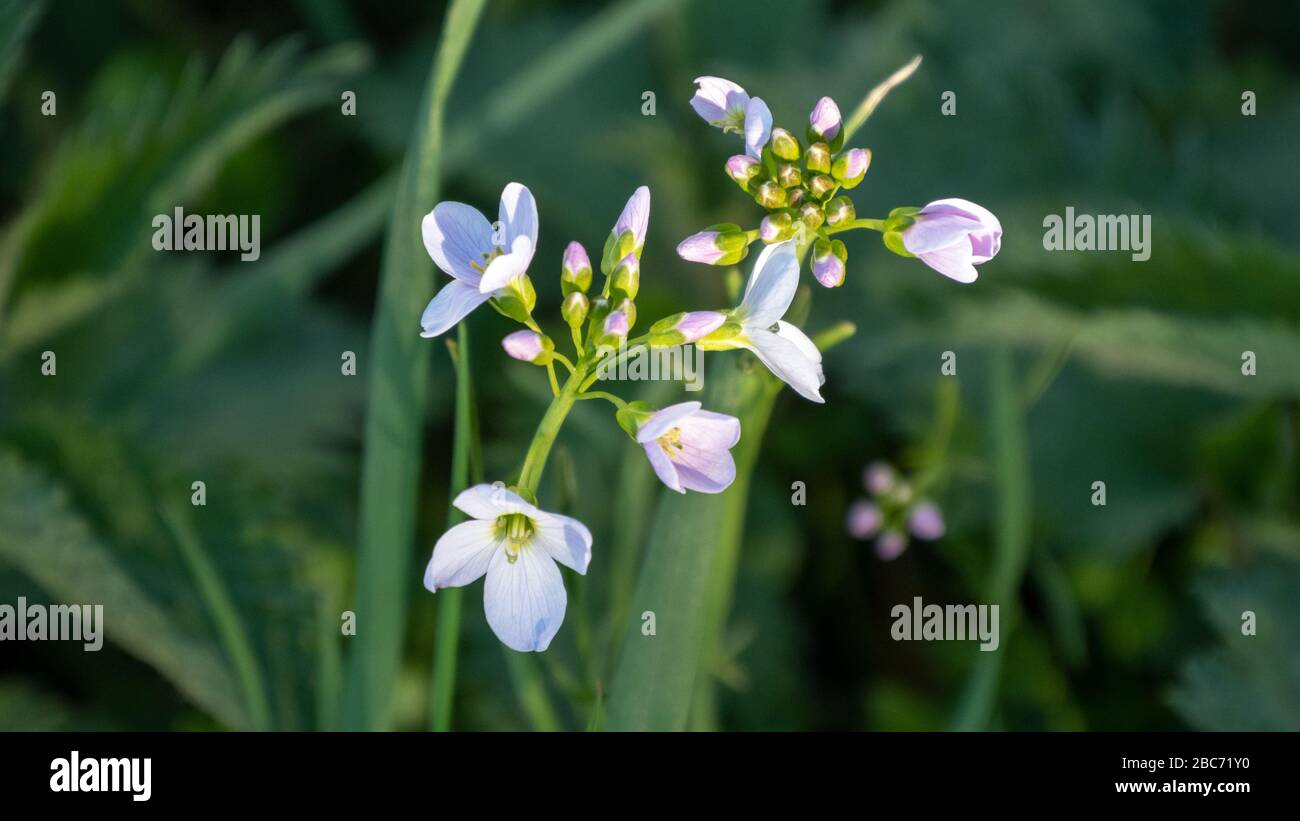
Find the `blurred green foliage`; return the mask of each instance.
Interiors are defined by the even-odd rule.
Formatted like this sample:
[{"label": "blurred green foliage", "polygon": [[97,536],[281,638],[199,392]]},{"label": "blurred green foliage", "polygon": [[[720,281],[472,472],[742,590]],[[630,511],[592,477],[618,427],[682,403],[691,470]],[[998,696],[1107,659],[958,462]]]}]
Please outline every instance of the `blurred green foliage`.
[{"label": "blurred green foliage", "polygon": [[[654,199],[639,302],[643,317],[729,304],[721,271],[679,261],[674,244],[709,223],[752,222],[755,211],[720,169],[734,145],[688,109],[694,76],[722,74],[767,99],[779,124],[798,126],[823,93],[846,106],[916,52],[926,60],[858,135],[875,160],[854,201],[863,217],[954,195],[980,202],[1002,218],[1005,247],[973,286],[961,287],[855,233],[844,288],[817,293],[810,329],[849,318],[860,332],[828,356],[824,407],[781,396],[756,463],[725,639],[701,663],[717,698],[691,724],[736,729],[939,729],[976,715],[975,726],[1014,729],[1300,729],[1300,292],[1294,136],[1300,129],[1300,15],[1286,3],[1066,1],[1044,3],[758,1],[743,4],[685,2],[629,14],[620,29],[585,29],[601,4],[489,2],[448,106],[443,195],[490,210],[504,182],[525,181],[538,199],[543,230],[533,273],[542,309],[558,307],[559,254],[571,238],[597,250],[629,192],[648,183]],[[0,727],[162,729],[335,727],[347,651],[339,616],[353,601],[365,379],[383,230],[444,10],[321,2],[243,4],[246,15],[167,1],[78,5],[1,0],[0,21],[0,603],[19,597],[105,604],[109,641],[98,655],[56,642],[0,644]],[[621,637],[644,608],[632,586],[658,502],[648,468],[598,403],[578,403],[540,495],[588,522],[597,538],[591,574],[572,588],[568,623],[540,663],[562,727],[585,728],[605,705]],[[427,551],[444,524],[454,377],[440,340],[431,344],[416,540],[404,593],[410,604],[395,706],[397,727],[426,727],[435,603],[419,586]],[[949,535],[884,564],[842,528],[865,463],[880,458],[935,475]],[[544,380],[495,349],[508,323],[481,311],[471,320],[484,475],[510,473],[549,395]],[[481,730],[529,726],[502,654],[467,590],[453,726]],[[900,601],[979,602],[1005,588],[1018,604],[992,673],[973,644],[892,642],[889,610]],[[179,204],[192,213],[261,213],[263,258],[153,252],[150,218]],[[1123,253],[1044,253],[1041,219],[1068,206],[1082,213],[1151,213],[1152,259],[1136,265]],[[1005,511],[1025,502],[1028,556],[1008,564]],[[619,45],[589,67],[554,44],[591,43]],[[1025,483],[1008,480],[1005,442],[1023,442]],[[958,352],[956,380],[938,376],[942,351]],[[357,378],[340,375],[341,352],[361,353]],[[341,90],[357,91],[357,117],[339,114]],[[207,507],[189,506],[193,481],[207,483]],[[41,116],[42,91],[57,92],[57,116]],[[57,353],[58,376],[41,376],[42,352]],[[956,92],[957,117],[940,114],[942,91]],[[807,506],[790,505],[792,482],[807,483]],[[1258,115],[1240,113],[1245,89],[1258,95]],[[1107,482],[1107,506],[1089,503],[1096,480]],[[1245,350],[1257,353],[1258,375],[1240,374]],[[640,113],[645,90],[657,93],[656,116]],[[1257,615],[1257,635],[1241,634],[1245,610]],[[805,16],[796,29],[771,22],[792,12]],[[677,389],[647,386],[661,404]]]}]

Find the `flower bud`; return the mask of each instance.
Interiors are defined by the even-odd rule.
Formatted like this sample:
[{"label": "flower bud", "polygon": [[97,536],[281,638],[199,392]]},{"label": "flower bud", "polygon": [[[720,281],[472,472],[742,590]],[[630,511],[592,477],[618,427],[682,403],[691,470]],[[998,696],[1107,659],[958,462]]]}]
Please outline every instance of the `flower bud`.
[{"label": "flower bud", "polygon": [[628,330],[635,326],[637,317],[637,313],[636,306],[633,300],[629,298],[623,298],[616,306],[615,312],[623,314],[626,318],[626,325]]},{"label": "flower bud", "polygon": [[835,179],[840,182],[843,188],[852,189],[860,183],[868,170],[871,160],[871,153],[869,149],[853,148],[843,154],[834,161],[832,168],[832,173]]},{"label": "flower bud", "polygon": [[545,365],[551,362],[554,349],[554,343],[547,337],[530,330],[520,330],[510,334],[503,338],[502,343],[503,348],[508,355],[517,360],[539,365]]},{"label": "flower bud", "polygon": [[777,127],[772,130],[770,144],[772,152],[778,159],[789,161],[796,161],[800,158],[801,150],[799,142],[795,136],[785,129]]},{"label": "flower bud", "polygon": [[799,209],[799,219],[802,221],[809,231],[816,231],[822,226],[825,221],[825,215],[823,210],[816,202],[807,202]]},{"label": "flower bud", "polygon": [[789,207],[794,208],[798,206],[805,200],[807,193],[803,187],[798,187],[787,190],[787,202]]},{"label": "flower bud", "polygon": [[789,189],[800,185],[802,180],[801,172],[798,166],[792,163],[782,163],[778,167],[777,179],[782,188]]},{"label": "flower bud", "polygon": [[759,232],[760,237],[764,243],[770,244],[783,241],[793,235],[793,219],[788,211],[783,211],[767,215],[760,223]]},{"label": "flower bud", "polygon": [[883,496],[892,492],[897,480],[897,476],[892,466],[885,462],[878,461],[871,464],[866,468],[863,478],[864,487],[875,496]]},{"label": "flower bud", "polygon": [[941,538],[945,532],[945,524],[941,513],[937,506],[928,501],[921,501],[913,507],[908,518],[909,528],[914,536],[923,540],[931,541]]},{"label": "flower bud", "polygon": [[834,141],[840,131],[842,119],[840,110],[832,98],[825,96],[818,101],[810,114],[809,121],[808,136],[810,141],[821,140],[828,142]]},{"label": "flower bud", "polygon": [[838,227],[854,220],[856,216],[852,201],[847,196],[837,196],[826,205],[825,211],[827,223],[834,227]]},{"label": "flower bud", "polygon": [[758,185],[754,194],[755,201],[761,206],[769,210],[773,210],[784,207],[787,203],[787,191],[774,181],[768,180]]},{"label": "flower bud", "polygon": [[721,224],[712,226],[685,239],[676,247],[680,257],[688,261],[714,265],[732,265],[747,257],[749,240],[748,236],[736,224]]},{"label": "flower bud", "polygon": [[829,288],[842,286],[845,276],[845,268],[844,263],[838,256],[833,253],[831,242],[825,239],[820,239],[814,244],[812,267],[812,273],[821,285]]},{"label": "flower bud", "polygon": [[655,347],[671,347],[694,342],[718,329],[725,322],[725,317],[722,313],[714,311],[699,311],[687,313],[679,313],[660,320],[652,325],[650,331],[650,346]]},{"label": "flower bud", "polygon": [[878,558],[887,562],[897,558],[907,548],[907,536],[899,530],[885,530],[876,541],[875,550]]},{"label": "flower bud", "polygon": [[825,198],[835,187],[835,183],[832,178],[824,174],[818,174],[811,179],[807,185],[809,193],[814,197],[820,200]]},{"label": "flower bud", "polygon": [[592,279],[592,267],[585,248],[579,242],[571,241],[563,254],[561,281],[562,291],[565,297],[574,292],[586,292],[590,286]]},{"label": "flower bud", "polygon": [[851,505],[846,518],[846,527],[849,533],[853,538],[863,540],[869,539],[877,533],[884,520],[883,514],[879,507],[871,502],[864,499],[859,499]]},{"label": "flower bud", "polygon": [[611,276],[611,284],[612,292],[634,299],[638,292],[640,275],[639,266],[639,260],[635,254],[629,253],[618,264]]},{"label": "flower bud", "polygon": [[609,313],[605,319],[602,328],[602,344],[612,344],[617,345],[620,340],[626,338],[630,324],[627,314],[619,309]]},{"label": "flower bud", "polygon": [[563,301],[561,305],[561,316],[568,325],[575,328],[581,325],[585,320],[589,312],[590,304],[585,294],[579,291],[573,291]]},{"label": "flower bud", "polygon": [[804,162],[809,173],[818,173],[825,174],[830,172],[832,168],[832,160],[829,146],[824,142],[815,142],[805,151]]},{"label": "flower bud", "polygon": [[747,188],[750,182],[760,172],[760,160],[746,155],[736,155],[729,158],[725,165],[725,170],[728,176],[743,188]]}]

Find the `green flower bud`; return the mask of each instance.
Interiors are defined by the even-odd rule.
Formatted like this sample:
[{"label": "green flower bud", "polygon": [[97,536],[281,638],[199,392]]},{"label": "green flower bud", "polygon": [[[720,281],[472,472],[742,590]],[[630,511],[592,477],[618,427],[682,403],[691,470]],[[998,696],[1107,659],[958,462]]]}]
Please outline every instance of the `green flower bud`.
[{"label": "green flower bud", "polygon": [[835,187],[835,181],[830,177],[823,174],[818,174],[811,179],[807,185],[807,189],[812,196],[819,200],[824,199]]},{"label": "green flower bud", "polygon": [[828,224],[835,227],[845,224],[855,219],[856,215],[852,201],[846,196],[837,196],[827,204],[825,211]]},{"label": "green flower bud", "polygon": [[561,306],[561,316],[568,325],[575,328],[581,325],[588,315],[590,307],[589,301],[585,294],[579,291],[573,291],[566,296]]},{"label": "green flower bud", "polygon": [[639,261],[635,255],[630,253],[619,262],[612,275],[612,294],[634,299],[639,291],[639,282],[640,276]]},{"label": "green flower bud", "polygon": [[799,212],[799,217],[810,231],[816,231],[822,226],[826,219],[823,209],[816,202],[808,202],[802,206]]},{"label": "green flower bud", "polygon": [[793,234],[793,219],[788,210],[769,214],[760,222],[759,235],[764,243],[771,244],[789,239]]},{"label": "green flower bud", "polygon": [[801,154],[801,148],[798,140],[795,136],[785,129],[777,127],[772,130],[770,145],[773,153],[777,158],[788,161],[797,161]]},{"label": "green flower bud", "polygon": [[819,173],[823,174],[830,173],[832,168],[832,161],[829,146],[824,142],[815,142],[806,151],[804,157],[805,165],[809,173]]},{"label": "green flower bud", "polygon": [[840,182],[845,189],[851,189],[857,186],[863,179],[869,167],[871,159],[871,153],[869,149],[854,148],[847,151],[835,160],[832,169],[832,173],[835,179]]},{"label": "green flower bud", "polygon": [[756,187],[754,197],[756,202],[761,206],[769,210],[774,210],[784,207],[787,202],[786,190],[774,181],[766,180]]},{"label": "green flower bud", "polygon": [[778,168],[778,172],[777,179],[782,188],[788,189],[801,185],[802,177],[799,167],[792,163],[782,163]]},{"label": "green flower bud", "polygon": [[633,300],[629,298],[624,298],[616,304],[615,311],[622,311],[627,316],[627,331],[635,326],[637,314],[636,310],[636,306]]},{"label": "green flower bud", "polygon": [[499,313],[520,323],[526,323],[530,318],[536,302],[536,293],[529,277],[525,274],[514,279],[500,292],[489,301]]},{"label": "green flower bud", "polygon": [[787,190],[787,196],[788,206],[792,208],[797,208],[805,199],[807,195],[806,189],[800,187]]},{"label": "green flower bud", "polygon": [[575,241],[568,244],[563,257],[561,280],[562,292],[566,296],[575,291],[585,293],[590,286],[592,279],[592,270],[590,262],[584,247],[579,243]]}]

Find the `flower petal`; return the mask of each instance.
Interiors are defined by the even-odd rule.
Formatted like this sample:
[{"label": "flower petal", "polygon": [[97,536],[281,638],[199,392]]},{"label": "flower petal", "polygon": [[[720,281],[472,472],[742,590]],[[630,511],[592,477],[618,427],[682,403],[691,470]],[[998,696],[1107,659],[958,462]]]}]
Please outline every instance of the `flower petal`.
[{"label": "flower petal", "polygon": [[696,412],[679,424],[683,444],[689,447],[718,450],[726,450],[735,446],[741,437],[741,426],[738,418],[725,414],[701,410]]},{"label": "flower petal", "polygon": [[808,349],[817,350],[802,332],[793,335],[788,329],[799,331],[787,323],[782,323],[784,334],[764,329],[757,329],[747,332],[748,346],[771,372],[805,398],[817,402],[825,402],[818,391],[825,378],[818,358],[812,358]]},{"label": "flower petal", "polygon": [[[705,493],[721,493],[735,480],[736,470],[734,459],[727,447],[713,447],[717,440],[712,437],[696,437],[693,445],[684,424],[682,428],[682,448],[672,459],[682,486],[688,489]],[[735,419],[735,436],[739,437],[739,422]]]},{"label": "flower petal", "polygon": [[759,255],[755,263],[740,306],[736,311],[743,323],[763,327],[770,326],[782,317],[789,308],[798,286],[799,266],[794,239],[766,246]]},{"label": "flower petal", "polygon": [[690,401],[672,405],[659,410],[637,429],[637,441],[643,444],[650,443],[666,433],[683,420],[701,410],[702,404],[697,401]]},{"label": "flower petal", "polygon": [[976,281],[978,273],[973,264],[971,244],[964,240],[950,246],[918,255],[919,259],[931,268],[956,281],[966,284]]},{"label": "flower petal", "polygon": [[512,513],[523,513],[536,521],[540,511],[516,493],[501,485],[483,483],[471,487],[461,492],[453,501],[454,506],[475,519],[494,520],[500,516]]},{"label": "flower petal", "polygon": [[425,572],[424,586],[432,592],[448,587],[460,587],[474,582],[486,572],[494,552],[500,548],[500,543],[494,537],[495,521],[475,519],[454,526],[438,539]]},{"label": "flower petal", "polygon": [[581,574],[586,573],[591,557],[592,536],[588,528],[580,521],[571,517],[543,512],[539,512],[534,521],[537,527],[532,544],[547,551],[555,560]]},{"label": "flower petal", "polygon": [[567,604],[567,596],[561,575],[551,555],[544,550],[529,546],[520,550],[512,564],[505,548],[495,552],[488,567],[484,593],[484,608],[487,621],[499,639],[510,648],[520,652],[545,651],[563,622]]},{"label": "flower petal", "polygon": [[652,440],[643,444],[647,456],[658,478],[670,489],[685,494],[685,489],[680,481],[676,467],[656,441]]},{"label": "flower petal", "polygon": [[530,239],[524,235],[515,238],[511,252],[495,257],[485,270],[478,286],[481,293],[490,295],[496,291],[507,286],[511,281],[525,273],[533,257],[533,250]]},{"label": "flower petal", "polygon": [[943,213],[932,216],[921,214],[915,223],[902,232],[903,243],[909,252],[917,256],[951,246],[959,243],[968,244],[967,236],[980,229],[981,225],[978,221],[963,215],[951,213]]},{"label": "flower petal", "polygon": [[477,284],[473,284],[457,279],[444,286],[427,305],[421,317],[422,336],[428,338],[439,336],[455,325],[468,314],[488,299],[492,295],[480,293]]},{"label": "flower petal", "polygon": [[645,186],[639,186],[627,202],[615,224],[613,231],[614,237],[620,237],[625,230],[630,230],[634,238],[634,253],[639,253],[644,244],[650,213],[651,197],[649,188]]},{"label": "flower petal", "polygon": [[503,227],[502,248],[514,248],[516,239],[520,237],[528,237],[530,249],[537,246],[539,221],[535,200],[528,187],[516,182],[511,182],[503,190],[499,206],[499,218]]},{"label": "flower petal", "polygon": [[746,110],[744,122],[744,134],[747,154],[757,159],[761,156],[762,149],[767,145],[771,133],[772,115],[766,103],[760,98],[755,97],[750,99]]},{"label": "flower petal", "polygon": [[492,227],[484,215],[469,205],[457,202],[441,202],[423,218],[421,226],[423,241],[430,256],[440,269],[459,280],[475,285],[479,282],[480,274],[470,263],[481,265],[494,248]]}]

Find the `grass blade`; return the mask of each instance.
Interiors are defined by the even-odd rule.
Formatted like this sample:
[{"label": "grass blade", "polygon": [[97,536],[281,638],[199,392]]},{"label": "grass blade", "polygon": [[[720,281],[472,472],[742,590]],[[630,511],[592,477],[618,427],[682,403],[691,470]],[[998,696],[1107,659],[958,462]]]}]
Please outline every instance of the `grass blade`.
[{"label": "grass blade", "polygon": [[432,264],[424,251],[419,233],[420,220],[437,199],[446,99],[482,12],[484,0],[455,0],[447,12],[442,38],[429,78],[421,114],[406,157],[384,249],[379,298],[372,333],[369,363],[369,394],[362,474],[358,576],[355,606],[359,628],[349,662],[341,719],[344,729],[376,730],[389,727],[392,692],[397,677],[404,632],[428,361],[429,345],[417,335],[420,313],[433,291]]}]

